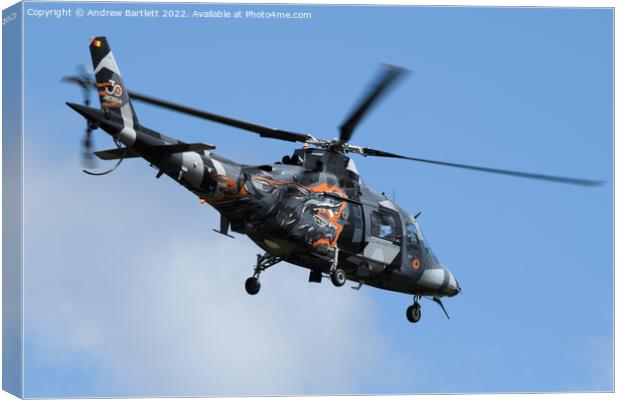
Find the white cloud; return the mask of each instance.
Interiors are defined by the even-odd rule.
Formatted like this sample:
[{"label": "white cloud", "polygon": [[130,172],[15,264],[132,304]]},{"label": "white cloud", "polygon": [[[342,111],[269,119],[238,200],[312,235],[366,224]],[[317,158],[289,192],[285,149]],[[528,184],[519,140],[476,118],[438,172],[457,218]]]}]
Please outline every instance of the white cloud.
[{"label": "white cloud", "polygon": [[613,391],[613,341],[610,337],[596,336],[592,336],[587,340],[583,350],[583,361],[587,368],[587,386],[579,390]]},{"label": "white cloud", "polygon": [[102,371],[101,381],[106,383],[96,392],[83,395],[218,395],[332,393],[358,393],[361,384],[383,376],[397,375],[398,357],[380,335],[376,322],[378,311],[368,288],[359,292],[333,286],[327,281],[320,285],[307,283],[307,270],[282,263],[263,273],[261,294],[250,296],[242,289],[259,249],[240,234],[234,241],[211,232],[217,224],[216,211],[199,205],[190,193],[166,178],[156,181],[142,165],[133,162],[115,175],[103,178],[83,177],[74,164],[43,168],[44,163],[27,167],[25,308],[26,334],[36,339],[36,347],[29,351],[53,364],[75,353],[95,361]]}]

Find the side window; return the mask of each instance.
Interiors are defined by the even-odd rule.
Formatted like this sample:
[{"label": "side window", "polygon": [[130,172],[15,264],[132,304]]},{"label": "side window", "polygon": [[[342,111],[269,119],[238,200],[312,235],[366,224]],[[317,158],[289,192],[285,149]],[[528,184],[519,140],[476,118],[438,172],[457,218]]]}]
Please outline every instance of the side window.
[{"label": "side window", "polygon": [[391,241],[395,241],[401,237],[400,231],[400,225],[395,214],[382,212],[372,211],[371,216],[371,232],[372,236]]}]

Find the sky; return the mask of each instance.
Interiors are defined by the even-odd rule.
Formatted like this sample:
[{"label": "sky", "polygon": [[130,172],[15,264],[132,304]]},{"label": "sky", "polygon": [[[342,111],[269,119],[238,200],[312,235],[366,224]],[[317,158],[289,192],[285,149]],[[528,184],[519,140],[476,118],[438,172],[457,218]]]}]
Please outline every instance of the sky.
[{"label": "sky", "polygon": [[[302,6],[71,4],[25,3],[25,9],[118,9],[251,10],[312,12],[311,20],[25,17],[25,147],[24,384],[27,397],[198,395],[209,396],[258,395],[604,391],[613,390],[612,140],[612,11],[608,9]],[[79,64],[89,64],[88,37],[107,35],[128,88],[217,113],[330,139],[383,63],[399,65],[413,72],[359,125],[352,143],[417,157],[602,180],[603,187],[583,188],[386,159],[355,159],[364,181],[376,190],[394,194],[399,205],[413,213],[422,212],[419,222],[439,259],[457,278],[464,292],[444,301],[451,320],[433,302],[422,300],[422,321],[410,325],[404,316],[412,297],[367,287],[357,290],[307,283],[307,270],[283,263],[263,273],[261,294],[250,297],[243,289],[259,248],[238,233],[234,240],[213,233],[219,215],[169,178],[155,179],[156,171],[140,160],[128,160],[114,173],[104,177],[85,176],[78,162],[84,121],[64,104],[81,100],[79,90],[59,82]],[[185,141],[215,144],[220,155],[248,164],[275,162],[296,146],[140,104],[134,104],[141,124]],[[98,149],[113,147],[111,140],[98,131],[94,139]]]}]

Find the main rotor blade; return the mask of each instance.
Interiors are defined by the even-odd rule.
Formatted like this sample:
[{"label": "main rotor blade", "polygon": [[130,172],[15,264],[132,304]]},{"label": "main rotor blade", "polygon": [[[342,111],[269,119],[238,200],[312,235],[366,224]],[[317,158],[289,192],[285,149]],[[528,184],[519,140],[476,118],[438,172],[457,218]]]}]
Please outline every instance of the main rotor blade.
[{"label": "main rotor blade", "polygon": [[132,91],[128,93],[130,98],[150,104],[212,121],[257,133],[262,137],[266,137],[294,142],[305,142],[314,138],[311,135],[281,130],[227,117],[197,109],[174,103],[138,93]]},{"label": "main rotor blade", "polygon": [[492,168],[433,160],[405,156],[368,148],[363,148],[362,150],[364,155],[381,157],[396,158],[452,167],[479,171],[525,178],[549,181],[560,183],[587,186],[599,186],[604,184],[604,181],[589,180],[567,177],[549,175],[543,174],[523,172],[518,171]]},{"label": "main rotor blade", "polygon": [[363,101],[359,103],[355,109],[340,127],[340,140],[347,143],[351,138],[355,128],[372,107],[379,100],[396,81],[400,77],[406,72],[406,70],[397,66],[385,65],[383,72],[373,89],[366,94]]}]

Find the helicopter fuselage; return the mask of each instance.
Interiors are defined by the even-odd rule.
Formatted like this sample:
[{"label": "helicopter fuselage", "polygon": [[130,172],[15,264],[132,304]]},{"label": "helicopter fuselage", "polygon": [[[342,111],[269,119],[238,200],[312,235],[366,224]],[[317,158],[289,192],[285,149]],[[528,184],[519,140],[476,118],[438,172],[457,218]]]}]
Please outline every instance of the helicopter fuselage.
[{"label": "helicopter fuselage", "polygon": [[327,149],[307,148],[296,150],[292,157],[285,157],[282,162],[256,166],[239,164],[218,155],[209,150],[193,151],[166,151],[184,143],[146,128],[138,124],[128,130],[116,114],[111,115],[102,110],[76,105],[70,105],[90,121],[110,134],[129,149],[133,156],[141,156],[159,171],[158,176],[165,174],[191,191],[204,203],[208,203],[220,212],[225,225],[229,225],[232,231],[248,235],[254,242],[268,253],[290,263],[310,269],[318,273],[328,273],[334,259],[350,280],[388,290],[423,296],[452,296],[460,292],[460,287],[453,275],[438,261],[423,236],[415,218],[385,196],[374,191],[363,183],[352,159],[341,153]]}]

